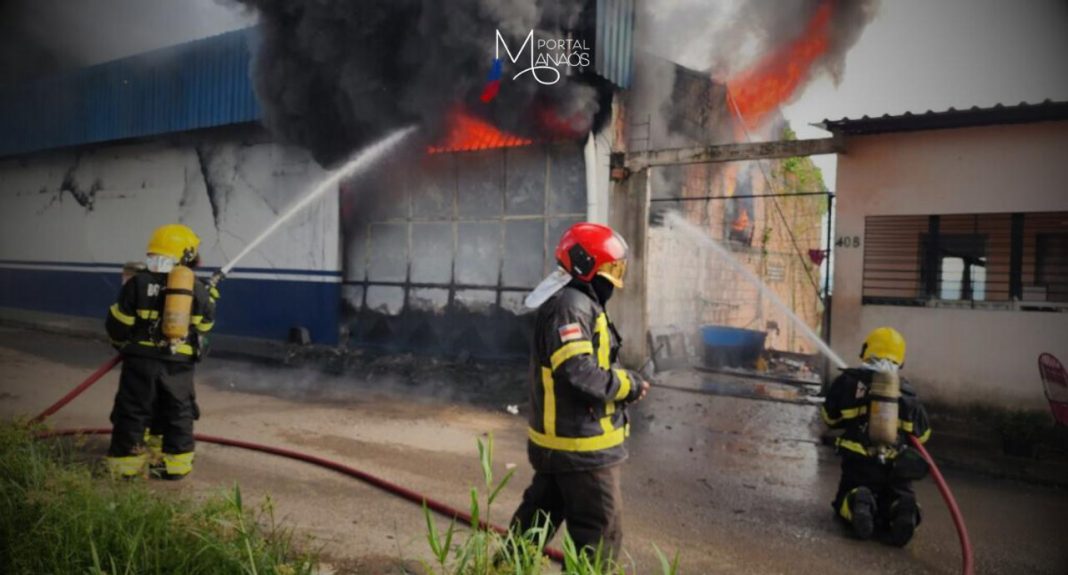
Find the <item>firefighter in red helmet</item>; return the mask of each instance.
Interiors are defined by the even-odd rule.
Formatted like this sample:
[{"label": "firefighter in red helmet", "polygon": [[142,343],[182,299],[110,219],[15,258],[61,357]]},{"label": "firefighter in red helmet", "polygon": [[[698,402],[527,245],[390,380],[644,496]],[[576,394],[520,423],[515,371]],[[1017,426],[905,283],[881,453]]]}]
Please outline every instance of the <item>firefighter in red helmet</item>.
[{"label": "firefighter in red helmet", "polygon": [[617,556],[622,540],[621,464],[627,457],[624,442],[629,430],[627,406],[643,398],[651,385],[637,372],[621,368],[618,360],[621,338],[604,310],[614,289],[623,287],[628,247],[624,240],[609,227],[591,223],[577,223],[563,234],[554,254],[560,267],[528,295],[526,306],[537,308],[532,349],[530,398],[532,406],[528,432],[528,457],[536,473],[512,519],[512,527],[523,533],[547,519],[551,535],[564,521],[577,548],[593,550],[602,545],[607,556]]}]

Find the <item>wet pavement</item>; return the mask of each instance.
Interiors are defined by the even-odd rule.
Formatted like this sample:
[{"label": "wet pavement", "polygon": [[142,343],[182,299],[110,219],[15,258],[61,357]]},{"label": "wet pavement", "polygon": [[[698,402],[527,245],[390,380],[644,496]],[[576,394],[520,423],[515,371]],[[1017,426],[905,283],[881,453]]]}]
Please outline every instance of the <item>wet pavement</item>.
[{"label": "wet pavement", "polygon": [[[838,460],[831,449],[819,444],[820,426],[815,407],[784,396],[772,401],[744,398],[737,381],[719,374],[670,374],[632,413],[631,457],[624,470],[625,545],[633,562],[629,572],[648,573],[658,570],[652,543],[670,554],[679,552],[682,573],[959,573],[960,558],[956,532],[933,483],[921,481],[916,488],[925,516],[915,540],[904,549],[854,540],[835,522],[829,504],[838,479]],[[518,463],[516,481],[502,492],[497,520],[511,512],[531,474],[525,458],[526,391],[520,366],[454,366],[422,360],[373,360],[341,374],[212,358],[198,371],[198,394],[204,414],[197,428],[201,432],[284,445],[334,457],[463,508],[468,490],[478,479],[473,437],[490,430],[496,435],[498,465]],[[333,556],[346,560],[383,556],[419,559],[425,555],[422,516],[417,508],[330,473],[220,447],[201,446],[193,480],[168,489],[214,490],[238,480],[253,495],[270,493],[297,527],[316,536]],[[1068,491],[952,470],[944,470],[968,523],[976,555],[976,573],[1068,573],[1068,551],[1060,528],[1068,518]],[[109,356],[109,348],[100,342],[0,327],[0,417],[32,413],[56,399]],[[114,373],[58,414],[56,426],[104,426],[116,382]],[[928,446],[938,456],[938,428]],[[508,414],[507,404],[519,404],[520,416]],[[728,395],[693,392],[694,388]]]},{"label": "wet pavement", "polygon": [[[687,533],[701,533],[705,546],[689,544],[683,555],[707,563],[710,572],[754,573],[960,573],[960,549],[951,518],[932,480],[918,482],[916,488],[925,519],[912,543],[902,550],[882,543],[855,541],[834,519],[830,505],[838,481],[839,461],[831,448],[819,444],[821,428],[815,406],[662,390],[636,410],[628,481],[640,487],[641,496],[633,500],[629,517],[637,511],[645,515],[641,526],[656,525],[655,533],[689,540]],[[1068,518],[1068,491],[943,469],[968,524],[975,552],[977,573],[1068,573],[1068,551],[1062,546],[1059,528]],[[693,373],[664,377],[670,386],[674,377],[689,381],[679,387],[693,387]],[[937,428],[929,447],[938,456]]]}]

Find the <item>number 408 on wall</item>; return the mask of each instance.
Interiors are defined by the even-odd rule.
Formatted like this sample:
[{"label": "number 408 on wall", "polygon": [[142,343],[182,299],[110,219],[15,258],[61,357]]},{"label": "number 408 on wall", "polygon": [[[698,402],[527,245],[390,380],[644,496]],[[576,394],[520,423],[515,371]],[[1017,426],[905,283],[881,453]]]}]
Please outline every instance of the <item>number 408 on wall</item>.
[{"label": "number 408 on wall", "polygon": [[835,244],[836,247],[847,248],[859,248],[861,245],[861,240],[859,236],[853,235],[855,236],[839,236],[836,241]]}]

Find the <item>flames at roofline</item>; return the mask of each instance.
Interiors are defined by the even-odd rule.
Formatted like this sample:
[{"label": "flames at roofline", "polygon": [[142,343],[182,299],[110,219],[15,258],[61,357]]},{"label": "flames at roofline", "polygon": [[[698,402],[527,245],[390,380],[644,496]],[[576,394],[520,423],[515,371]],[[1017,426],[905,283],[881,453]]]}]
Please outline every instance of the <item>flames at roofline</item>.
[{"label": "flames at roofline", "polygon": [[468,112],[461,107],[457,107],[450,112],[446,122],[447,134],[438,144],[428,146],[426,150],[429,154],[472,151],[526,146],[535,143],[534,139],[521,137],[498,129],[491,123]]},{"label": "flames at roofline", "polygon": [[541,142],[582,139],[591,128],[589,118],[580,112],[569,117],[561,117],[557,111],[548,105],[536,106],[531,115],[535,117],[539,130],[537,135],[529,136],[515,134],[497,127],[491,121],[476,114],[462,105],[457,105],[449,111],[444,121],[444,135],[437,143],[427,146],[426,152],[432,154],[474,151],[526,146]]},{"label": "flames at roofline", "polygon": [[822,0],[800,34],[791,40],[784,43],[759,60],[754,65],[727,81],[729,105],[743,118],[746,127],[750,129],[759,128],[770,114],[794,95],[797,90],[807,81],[814,65],[827,54],[832,42],[832,22],[837,0]]}]

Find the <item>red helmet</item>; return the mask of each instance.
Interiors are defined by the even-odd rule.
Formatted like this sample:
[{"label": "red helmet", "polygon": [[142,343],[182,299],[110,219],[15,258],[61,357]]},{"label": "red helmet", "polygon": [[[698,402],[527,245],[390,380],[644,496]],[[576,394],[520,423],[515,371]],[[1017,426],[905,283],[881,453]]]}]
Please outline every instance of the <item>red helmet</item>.
[{"label": "red helmet", "polygon": [[604,277],[617,287],[622,289],[626,266],[628,247],[624,239],[606,225],[583,222],[572,225],[562,236],[555,251],[557,261],[570,275],[584,282],[591,282],[596,274]]}]

